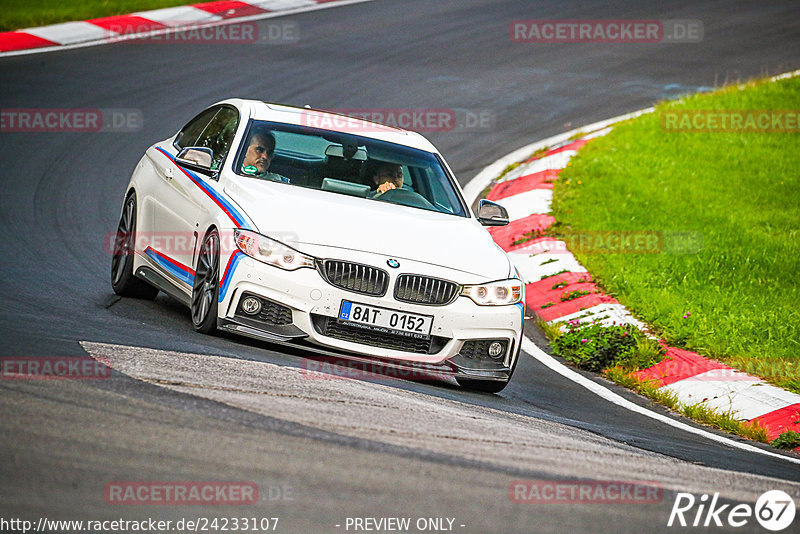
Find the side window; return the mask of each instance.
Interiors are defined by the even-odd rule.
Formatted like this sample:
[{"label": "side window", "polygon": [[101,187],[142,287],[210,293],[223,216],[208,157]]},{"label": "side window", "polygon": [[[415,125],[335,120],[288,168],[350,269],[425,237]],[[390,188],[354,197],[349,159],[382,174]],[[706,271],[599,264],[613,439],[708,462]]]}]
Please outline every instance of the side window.
[{"label": "side window", "polygon": [[232,108],[226,107],[221,107],[197,140],[194,146],[210,148],[213,152],[212,169],[219,169],[228,153],[238,125],[239,118],[238,111]]},{"label": "side window", "polygon": [[175,141],[175,145],[180,149],[193,146],[197,146],[195,143],[205,129],[209,122],[220,108],[215,107],[202,112],[189,122],[177,135]]}]

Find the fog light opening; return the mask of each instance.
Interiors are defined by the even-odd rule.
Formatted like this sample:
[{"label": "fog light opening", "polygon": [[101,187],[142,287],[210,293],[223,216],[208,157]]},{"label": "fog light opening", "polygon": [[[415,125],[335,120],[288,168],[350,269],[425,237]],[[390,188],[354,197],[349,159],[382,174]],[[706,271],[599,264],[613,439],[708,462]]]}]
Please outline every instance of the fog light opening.
[{"label": "fog light opening", "polygon": [[244,312],[250,315],[257,315],[261,311],[262,305],[259,299],[252,297],[247,297],[242,300],[241,307]]},{"label": "fog light opening", "polygon": [[504,350],[504,346],[502,342],[495,341],[490,344],[487,352],[490,357],[495,359],[503,355]]}]

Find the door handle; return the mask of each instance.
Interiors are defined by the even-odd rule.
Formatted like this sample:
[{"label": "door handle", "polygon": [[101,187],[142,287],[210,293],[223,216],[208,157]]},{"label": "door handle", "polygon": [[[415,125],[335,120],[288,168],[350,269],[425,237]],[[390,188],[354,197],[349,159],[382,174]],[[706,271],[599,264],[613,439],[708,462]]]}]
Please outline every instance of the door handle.
[{"label": "door handle", "polygon": [[171,180],[173,177],[173,170],[171,167],[167,167],[166,169],[165,167],[164,173],[167,180]]}]

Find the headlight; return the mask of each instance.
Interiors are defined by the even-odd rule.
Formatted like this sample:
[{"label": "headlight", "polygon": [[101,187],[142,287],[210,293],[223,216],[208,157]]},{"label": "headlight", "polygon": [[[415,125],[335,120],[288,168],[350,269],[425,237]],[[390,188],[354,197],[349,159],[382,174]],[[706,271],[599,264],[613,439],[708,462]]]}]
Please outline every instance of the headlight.
[{"label": "headlight", "polygon": [[234,235],[237,247],[245,254],[259,261],[287,270],[294,270],[305,267],[315,268],[315,259],[275,240],[251,231],[236,229]]},{"label": "headlight", "polygon": [[462,287],[461,295],[466,296],[473,300],[477,305],[512,305],[521,301],[522,295],[522,282],[518,279],[509,279],[505,280],[478,285],[466,285]]}]

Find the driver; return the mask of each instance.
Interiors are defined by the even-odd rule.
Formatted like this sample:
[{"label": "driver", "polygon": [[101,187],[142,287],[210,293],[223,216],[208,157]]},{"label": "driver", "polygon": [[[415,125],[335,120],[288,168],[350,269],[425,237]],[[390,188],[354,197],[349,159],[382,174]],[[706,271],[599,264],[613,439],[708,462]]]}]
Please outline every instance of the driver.
[{"label": "driver", "polygon": [[372,198],[378,197],[387,191],[394,189],[398,189],[402,188],[404,179],[401,166],[399,165],[386,162],[378,162],[375,167],[371,179],[372,183],[376,190],[371,195]]},{"label": "driver", "polygon": [[242,165],[242,173],[253,176],[274,181],[289,183],[289,179],[279,174],[267,171],[273,158],[276,144],[275,138],[273,134],[267,130],[259,129],[251,133],[249,144]]}]

